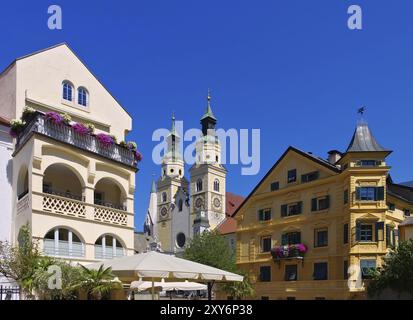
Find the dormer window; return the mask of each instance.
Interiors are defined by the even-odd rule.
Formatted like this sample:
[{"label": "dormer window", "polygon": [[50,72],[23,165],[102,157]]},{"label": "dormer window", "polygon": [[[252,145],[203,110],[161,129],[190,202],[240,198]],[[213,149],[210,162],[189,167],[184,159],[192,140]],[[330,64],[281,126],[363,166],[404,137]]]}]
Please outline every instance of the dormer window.
[{"label": "dormer window", "polygon": [[71,83],[67,81],[64,81],[62,85],[62,97],[64,100],[71,101],[73,100],[73,96],[72,95],[73,91],[73,87]]},{"label": "dormer window", "polygon": [[86,107],[88,104],[88,93],[86,89],[82,87],[78,88],[78,104]]},{"label": "dormer window", "polygon": [[383,163],[379,160],[360,160],[356,162],[356,165],[360,167],[374,167],[379,166]]}]

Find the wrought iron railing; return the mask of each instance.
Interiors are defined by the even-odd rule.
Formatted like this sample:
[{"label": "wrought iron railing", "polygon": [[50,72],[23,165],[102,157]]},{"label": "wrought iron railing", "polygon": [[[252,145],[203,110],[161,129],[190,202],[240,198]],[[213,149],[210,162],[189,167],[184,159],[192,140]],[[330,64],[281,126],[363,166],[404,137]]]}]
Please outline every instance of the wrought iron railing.
[{"label": "wrought iron railing", "polygon": [[137,163],[133,151],[130,150],[117,144],[107,146],[100,143],[94,135],[88,134],[81,134],[77,132],[70,126],[62,123],[58,124],[44,118],[43,113],[36,113],[18,135],[16,143],[16,150],[25,143],[30,136],[32,132],[36,132],[62,142],[93,153],[129,166],[136,167]]}]

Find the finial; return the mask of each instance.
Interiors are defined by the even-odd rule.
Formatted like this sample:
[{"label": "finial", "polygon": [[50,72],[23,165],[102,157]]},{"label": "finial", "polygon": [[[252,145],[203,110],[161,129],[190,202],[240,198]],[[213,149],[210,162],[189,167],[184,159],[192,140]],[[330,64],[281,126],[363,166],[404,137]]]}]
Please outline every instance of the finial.
[{"label": "finial", "polygon": [[210,88],[208,88],[208,92],[207,96],[208,104],[210,102],[211,98],[211,93]]},{"label": "finial", "polygon": [[362,116],[363,116],[366,109],[366,108],[367,107],[363,106],[359,108],[357,112]]},{"label": "finial", "polygon": [[172,120],[175,121],[175,113],[173,110],[172,115]]}]

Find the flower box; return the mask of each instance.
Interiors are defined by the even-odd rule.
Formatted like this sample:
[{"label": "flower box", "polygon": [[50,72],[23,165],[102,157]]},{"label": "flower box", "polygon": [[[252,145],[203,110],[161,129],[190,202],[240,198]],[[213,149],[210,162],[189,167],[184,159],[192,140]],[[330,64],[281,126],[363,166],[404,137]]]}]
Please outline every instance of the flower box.
[{"label": "flower box", "polygon": [[271,254],[274,260],[289,259],[295,258],[302,259],[307,251],[307,247],[304,244],[300,243],[299,244],[295,244],[279,246],[275,247],[271,250]]}]

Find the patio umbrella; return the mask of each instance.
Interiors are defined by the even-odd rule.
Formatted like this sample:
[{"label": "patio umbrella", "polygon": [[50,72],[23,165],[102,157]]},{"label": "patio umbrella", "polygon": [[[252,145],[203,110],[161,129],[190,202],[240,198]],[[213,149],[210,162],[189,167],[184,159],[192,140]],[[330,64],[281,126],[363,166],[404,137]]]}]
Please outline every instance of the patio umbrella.
[{"label": "patio umbrella", "polygon": [[[180,291],[190,291],[203,290],[207,290],[207,285],[202,284],[194,282],[190,282],[186,279],[185,282],[167,282],[163,281],[154,283],[154,287],[160,287],[162,291],[169,291],[173,290]],[[138,291],[144,291],[150,289],[152,286],[152,282],[148,281],[133,281],[130,285],[130,289],[135,289]]]},{"label": "patio umbrella", "polygon": [[155,251],[151,251],[130,256],[126,256],[109,260],[99,262],[88,265],[87,267],[97,269],[103,264],[104,268],[110,267],[115,274],[119,276],[131,277],[150,278],[152,282],[152,294],[154,297],[155,278],[176,279],[188,279],[202,281],[243,281],[243,276],[209,266]]}]

